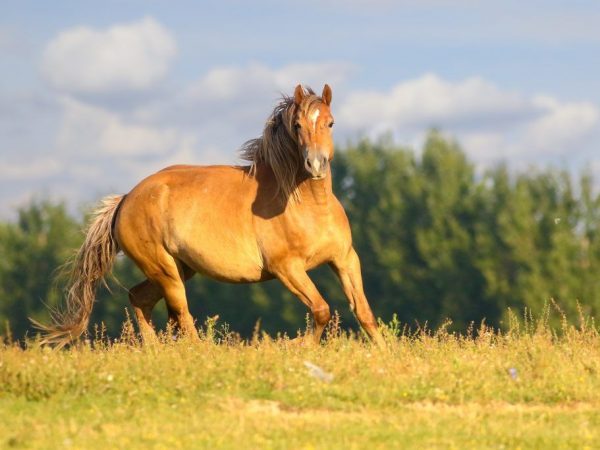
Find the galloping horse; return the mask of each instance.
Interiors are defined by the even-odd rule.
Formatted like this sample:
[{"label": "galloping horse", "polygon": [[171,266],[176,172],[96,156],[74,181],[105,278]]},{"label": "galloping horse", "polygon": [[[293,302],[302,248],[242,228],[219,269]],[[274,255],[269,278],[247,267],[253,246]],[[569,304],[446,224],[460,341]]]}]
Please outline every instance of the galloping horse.
[{"label": "galloping horse", "polygon": [[151,311],[161,298],[165,298],[170,319],[175,320],[182,332],[197,337],[197,331],[188,309],[184,282],[197,272],[219,280],[236,283],[259,282],[276,277],[310,309],[314,320],[314,340],[318,342],[330,317],[330,309],[307,274],[307,270],[328,262],[339,278],[352,310],[368,335],[379,345],[384,345],[363,289],[359,258],[353,247],[348,219],[341,204],[333,194],[330,165],[334,152],[332,129],[334,122],[330,109],[332,89],[325,84],[321,97],[298,84],[292,97],[284,96],[267,120],[261,137],[246,142],[241,151],[241,157],[249,162],[250,166],[171,166],[147,177],[127,194],[104,198],[90,223],[84,243],[75,257],[64,311],[53,311],[53,325],[36,324],[46,333],[43,341],[63,346],[87,330],[97,286],[111,269],[117,252],[121,250],[136,263],[147,278],[128,292],[143,339],[150,339],[156,334],[151,324]]}]

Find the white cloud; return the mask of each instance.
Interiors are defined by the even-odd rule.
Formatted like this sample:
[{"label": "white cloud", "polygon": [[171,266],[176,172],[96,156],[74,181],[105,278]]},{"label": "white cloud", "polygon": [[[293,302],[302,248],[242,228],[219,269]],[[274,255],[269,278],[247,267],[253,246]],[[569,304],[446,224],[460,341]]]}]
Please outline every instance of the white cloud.
[{"label": "white cloud", "polygon": [[176,53],[176,43],[169,31],[152,18],[146,18],[130,24],[112,26],[105,30],[97,30],[87,27],[77,27],[62,32],[47,45],[43,55],[42,71],[47,80],[55,87],[67,92],[80,93],[103,93],[115,91],[136,90],[146,89],[154,85],[166,75],[169,65]]},{"label": "white cloud", "polygon": [[301,63],[291,64],[275,69],[259,63],[254,63],[244,67],[235,66],[214,68],[191,85],[185,93],[186,97],[196,101],[216,101],[220,102],[234,100],[238,102],[246,102],[258,99],[272,99],[281,92],[290,94],[298,83],[313,87],[319,93],[325,83],[334,85],[343,83],[354,69],[353,65],[343,62],[330,62],[328,63]]},{"label": "white cloud", "polygon": [[597,106],[588,102],[576,102],[560,103],[556,99],[544,96],[535,98],[533,102],[545,109],[545,114],[528,125],[523,146],[531,146],[533,150],[551,152],[572,149],[574,145],[581,144],[581,140],[598,127],[600,112]]},{"label": "white cloud", "polygon": [[60,162],[53,158],[49,158],[45,157],[31,161],[11,162],[5,161],[0,166],[0,178],[4,181],[29,181],[44,177],[55,175],[59,172],[62,166]]},{"label": "white cloud", "polygon": [[337,122],[346,134],[362,133],[371,136],[390,131],[403,142],[414,142],[427,128],[436,127],[456,136],[464,148],[477,162],[496,161],[504,158],[519,159],[560,157],[573,152],[576,145],[585,147],[583,140],[591,133],[600,129],[600,109],[590,102],[562,102],[550,96],[529,96],[519,93],[501,89],[490,82],[477,77],[456,82],[446,81],[433,74],[427,74],[419,78],[398,83],[389,91],[354,92],[350,94],[339,108]]},{"label": "white cloud", "polygon": [[148,175],[167,166],[177,164],[198,164],[216,162],[211,156],[212,148],[198,148],[197,135],[194,131],[168,123],[162,124],[152,123],[136,118],[134,113],[112,111],[67,97],[62,99],[63,109],[63,118],[56,137],[56,152],[64,163],[63,175],[74,185],[82,188],[69,193],[69,197],[84,198],[93,193],[126,192]]},{"label": "white cloud", "polygon": [[175,128],[159,128],[142,124],[127,122],[116,113],[112,112],[71,99],[66,97],[63,101],[64,107],[64,118],[58,137],[58,148],[65,154],[85,155],[89,157],[116,157],[127,158],[139,156],[149,156],[165,154],[193,144],[193,137],[185,135]]},{"label": "white cloud", "polygon": [[588,102],[561,102],[553,98],[545,96],[531,99],[532,103],[537,104],[542,112],[537,119],[524,120],[508,129],[504,129],[462,132],[456,132],[459,141],[472,158],[479,162],[495,162],[502,159],[520,165],[532,163],[537,165],[552,162],[564,163],[568,161],[582,163],[588,155],[594,152],[597,139],[591,138],[600,134],[600,108]]},{"label": "white cloud", "polygon": [[524,117],[529,117],[537,114],[537,108],[521,95],[517,93],[503,91],[486,80],[476,77],[457,82],[446,81],[433,74],[427,74],[419,78],[399,83],[387,92],[376,91],[351,93],[337,115],[349,127],[381,131],[387,129],[421,129],[436,126],[450,125],[463,128],[479,128],[501,123],[521,121]]}]

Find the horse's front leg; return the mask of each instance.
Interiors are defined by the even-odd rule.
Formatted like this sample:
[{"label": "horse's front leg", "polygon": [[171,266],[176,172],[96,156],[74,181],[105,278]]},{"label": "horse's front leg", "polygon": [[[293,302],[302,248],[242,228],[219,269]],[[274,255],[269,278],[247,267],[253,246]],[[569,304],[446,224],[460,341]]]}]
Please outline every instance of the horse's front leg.
[{"label": "horse's front leg", "polygon": [[330,319],[330,308],[318,291],[316,287],[306,272],[302,264],[296,260],[292,262],[288,262],[277,269],[274,273],[286,287],[300,299],[310,310],[313,316],[314,322],[314,328],[313,337],[315,342],[319,343],[324,329]]},{"label": "horse's front leg", "polygon": [[384,341],[377,327],[377,324],[364,292],[359,258],[354,248],[351,248],[348,254],[338,260],[332,261],[331,266],[340,279],[344,293],[349,301],[351,309],[354,313],[362,327],[373,341],[380,347],[385,347]]}]

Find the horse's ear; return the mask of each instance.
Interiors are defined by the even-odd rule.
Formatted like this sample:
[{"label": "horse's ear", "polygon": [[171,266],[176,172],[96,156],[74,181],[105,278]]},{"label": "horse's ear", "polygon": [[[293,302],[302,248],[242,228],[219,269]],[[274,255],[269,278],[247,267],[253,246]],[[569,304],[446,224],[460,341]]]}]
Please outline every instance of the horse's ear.
[{"label": "horse's ear", "polygon": [[331,104],[332,98],[332,91],[329,85],[325,84],[323,89],[322,96],[321,96],[324,103],[329,106]]},{"label": "horse's ear", "polygon": [[295,89],[294,94],[294,100],[296,105],[300,105],[304,97],[304,90],[301,84],[298,84]]}]

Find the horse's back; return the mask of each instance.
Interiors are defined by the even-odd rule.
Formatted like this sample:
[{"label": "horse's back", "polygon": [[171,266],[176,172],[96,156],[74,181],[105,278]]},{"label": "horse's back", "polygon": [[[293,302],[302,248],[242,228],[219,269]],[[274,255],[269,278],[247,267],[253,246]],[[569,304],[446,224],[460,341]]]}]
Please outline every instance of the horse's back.
[{"label": "horse's back", "polygon": [[135,259],[137,254],[148,256],[148,246],[153,247],[150,253],[160,248],[196,270],[217,278],[230,281],[256,281],[262,277],[262,261],[254,233],[251,208],[256,194],[256,183],[248,174],[248,168],[231,166],[189,166],[179,165],[166,168],[141,181],[127,196],[122,205],[117,224],[117,236],[124,251]]}]

